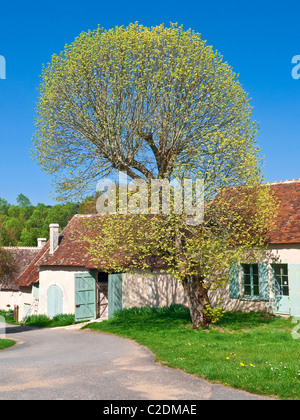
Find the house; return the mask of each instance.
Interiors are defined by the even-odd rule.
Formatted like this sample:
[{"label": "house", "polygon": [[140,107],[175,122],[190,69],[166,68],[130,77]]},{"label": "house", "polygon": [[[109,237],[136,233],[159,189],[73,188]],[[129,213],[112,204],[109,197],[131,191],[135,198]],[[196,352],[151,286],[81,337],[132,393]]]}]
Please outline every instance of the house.
[{"label": "house", "polygon": [[279,208],[274,230],[269,233],[267,238],[268,246],[264,261],[258,264],[240,264],[233,268],[232,281],[219,295],[223,300],[224,310],[256,311],[271,312],[277,314],[300,316],[300,179],[270,183],[271,189],[279,200]]},{"label": "house", "polygon": [[31,304],[31,296],[28,291],[15,283],[17,279],[30,264],[46,243],[46,239],[39,237],[37,247],[4,247],[4,249],[10,252],[18,267],[17,271],[12,275],[7,275],[0,278],[0,310],[13,310],[15,306],[29,308]]},{"label": "house", "polygon": [[[50,224],[50,240],[36,254],[30,263],[14,283],[18,288],[18,304],[20,308],[20,319],[22,319],[30,308],[37,314],[47,314],[50,318],[60,313],[74,313],[76,321],[112,317],[115,310],[137,306],[147,306],[158,307],[175,303],[187,305],[187,300],[182,285],[168,274],[154,260],[151,272],[119,273],[108,274],[105,270],[107,266],[104,257],[95,264],[90,257],[84,244],[75,239],[74,233],[83,229],[82,218],[101,218],[101,215],[75,215],[60,235],[58,224]],[[258,311],[295,316],[300,314],[300,179],[269,184],[280,202],[279,210],[275,229],[267,235],[268,249],[262,262],[255,264],[240,264],[232,269],[232,279],[228,286],[217,292],[211,292],[210,296],[213,304],[222,296],[222,304],[225,310]],[[6,295],[6,302],[12,304],[12,300]],[[5,298],[1,297],[2,307],[5,303]],[[92,231],[85,234],[92,235]]]},{"label": "house", "polygon": [[[97,261],[97,267],[90,257],[83,243],[78,241],[74,236],[83,229],[82,218],[102,218],[102,215],[75,215],[60,235],[59,232],[59,224],[50,224],[50,239],[15,282],[26,294],[28,302],[30,297],[31,309],[37,314],[46,314],[51,318],[57,314],[64,313],[73,313],[77,322],[91,319],[112,317],[115,310],[137,306],[152,306],[156,307],[168,305],[175,303],[187,304],[182,285],[175,279],[163,272],[153,262],[153,272],[148,274],[144,272],[107,274],[103,269],[107,266],[104,261]],[[24,306],[20,308],[20,320],[26,315],[28,307]]]}]

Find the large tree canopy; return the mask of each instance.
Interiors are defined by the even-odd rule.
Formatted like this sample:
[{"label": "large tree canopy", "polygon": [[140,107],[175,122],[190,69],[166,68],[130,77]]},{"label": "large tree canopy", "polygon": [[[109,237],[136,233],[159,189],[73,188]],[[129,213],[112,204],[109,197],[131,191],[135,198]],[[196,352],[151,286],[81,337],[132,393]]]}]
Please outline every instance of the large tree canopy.
[{"label": "large tree canopy", "polygon": [[37,108],[36,129],[33,154],[43,169],[53,175],[57,196],[64,200],[71,197],[86,196],[95,186],[98,179],[113,175],[117,170],[125,171],[132,179],[140,177],[148,181],[154,178],[171,178],[178,167],[184,174],[196,168],[198,176],[204,178],[207,188],[244,183],[257,173],[258,151],[255,142],[256,124],[250,120],[252,110],[247,96],[231,67],[223,60],[222,56],[204,41],[199,34],[173,24],[168,28],[163,25],[147,28],[137,23],[108,30],[99,29],[81,34],[58,55],[53,55],[51,63],[44,67]]}]

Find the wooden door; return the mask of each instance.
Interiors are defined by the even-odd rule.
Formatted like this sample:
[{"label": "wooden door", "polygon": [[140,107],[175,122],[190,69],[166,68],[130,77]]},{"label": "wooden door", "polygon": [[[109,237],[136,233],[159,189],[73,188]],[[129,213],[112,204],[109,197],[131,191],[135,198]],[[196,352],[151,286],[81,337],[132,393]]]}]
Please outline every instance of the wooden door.
[{"label": "wooden door", "polygon": [[56,285],[52,285],[48,288],[47,295],[47,314],[49,318],[53,318],[55,315],[62,314],[63,312],[63,293],[60,287]]},{"label": "wooden door", "polygon": [[96,319],[96,281],[94,277],[91,273],[76,273],[75,276],[75,320],[80,321]]},{"label": "wooden door", "polygon": [[273,280],[274,302],[274,313],[283,314],[290,314],[290,304],[289,279],[288,264],[272,264],[273,276]]}]

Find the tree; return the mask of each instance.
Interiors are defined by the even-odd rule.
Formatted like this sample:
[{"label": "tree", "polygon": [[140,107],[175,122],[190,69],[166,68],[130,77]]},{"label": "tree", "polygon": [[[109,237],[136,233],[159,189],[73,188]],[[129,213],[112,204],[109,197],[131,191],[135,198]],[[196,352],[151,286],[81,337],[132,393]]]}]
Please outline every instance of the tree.
[{"label": "tree", "polygon": [[7,200],[0,198],[0,215],[7,214],[8,208],[9,210],[10,205],[7,201]]},{"label": "tree", "polygon": [[[186,214],[157,217],[139,215],[137,218],[110,216],[104,229],[105,241],[99,237],[91,243],[87,235],[88,248],[96,260],[106,259],[109,267],[125,265],[142,266],[148,258],[159,258],[183,284],[189,297],[193,326],[206,325],[208,321],[208,312],[212,313],[208,293],[209,285],[224,284],[229,265],[235,263],[239,257],[248,258],[251,248],[260,247],[264,232],[271,219],[273,206],[271,198],[260,186],[262,182],[261,163],[256,142],[257,124],[251,120],[252,106],[236,75],[222,57],[196,33],[173,24],[168,29],[164,25],[148,28],[136,23],[106,31],[100,28],[81,35],[59,55],[53,55],[52,60],[43,70],[38,103],[33,155],[44,170],[53,175],[57,197],[64,200],[68,197],[88,197],[95,181],[110,176],[113,180],[118,171],[123,171],[133,180],[144,180],[149,184],[156,179],[203,179],[205,188],[206,220],[197,226],[186,225]],[[247,195],[239,194],[238,202],[223,194],[232,185],[238,191],[247,191]],[[113,249],[119,257],[117,264],[110,256]],[[232,209],[227,203],[227,198],[232,204]],[[91,201],[87,201],[85,208],[89,206]]]},{"label": "tree", "polygon": [[[257,129],[256,123],[251,121],[252,110],[247,96],[233,71],[218,52],[201,39],[201,35],[173,24],[168,28],[163,25],[148,28],[136,23],[107,30],[99,29],[82,34],[59,55],[54,54],[51,62],[43,70],[37,112],[33,154],[43,170],[53,175],[57,196],[64,201],[68,197],[87,197],[100,178],[112,176],[118,171],[124,171],[133,179],[172,178],[176,167],[190,171],[196,168],[208,185],[237,185],[246,182],[248,173],[256,170],[257,147],[254,141]],[[249,166],[246,174],[245,167],[246,161]],[[220,170],[214,171],[218,164]]]},{"label": "tree", "polygon": [[32,205],[31,204],[31,203],[28,197],[27,197],[21,193],[22,194],[19,194],[17,198],[17,202],[20,208],[26,208]]},{"label": "tree", "polygon": [[38,237],[42,237],[49,238],[49,223],[59,223],[61,229],[64,229],[68,222],[77,212],[77,204],[67,202],[67,203],[50,206],[40,203],[35,206],[31,205],[30,200],[21,193],[17,199],[18,205],[10,205],[6,200],[0,199],[0,242],[5,246],[36,246]]},{"label": "tree", "polygon": [[211,306],[210,292],[226,286],[231,278],[230,268],[241,262],[257,262],[266,257],[267,234],[272,228],[277,206],[268,186],[254,185],[248,187],[227,189],[222,192],[211,202],[207,204],[203,223],[196,225],[188,225],[186,214],[177,215],[172,212],[168,215],[128,215],[113,214],[80,219],[81,228],[74,232],[74,238],[85,246],[97,266],[109,272],[133,271],[142,269],[149,273],[154,268],[159,268],[175,276],[182,284],[188,299],[193,327],[205,326],[217,320],[222,314],[221,306]]},{"label": "tree", "polygon": [[19,268],[16,262],[11,253],[7,250],[0,246],[0,284],[2,278],[8,276],[8,277],[18,272]]}]

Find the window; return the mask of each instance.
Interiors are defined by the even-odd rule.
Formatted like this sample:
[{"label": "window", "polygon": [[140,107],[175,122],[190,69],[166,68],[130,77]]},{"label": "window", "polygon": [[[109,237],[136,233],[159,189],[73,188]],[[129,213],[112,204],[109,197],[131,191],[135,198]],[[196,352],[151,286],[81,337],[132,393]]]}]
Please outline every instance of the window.
[{"label": "window", "polygon": [[244,297],[259,297],[260,293],[259,288],[259,283],[258,264],[242,264],[243,276],[243,293]]},{"label": "window", "polygon": [[288,268],[287,264],[275,264],[272,266],[273,268],[275,283],[275,295],[278,296],[289,296],[289,291],[288,272]]}]

